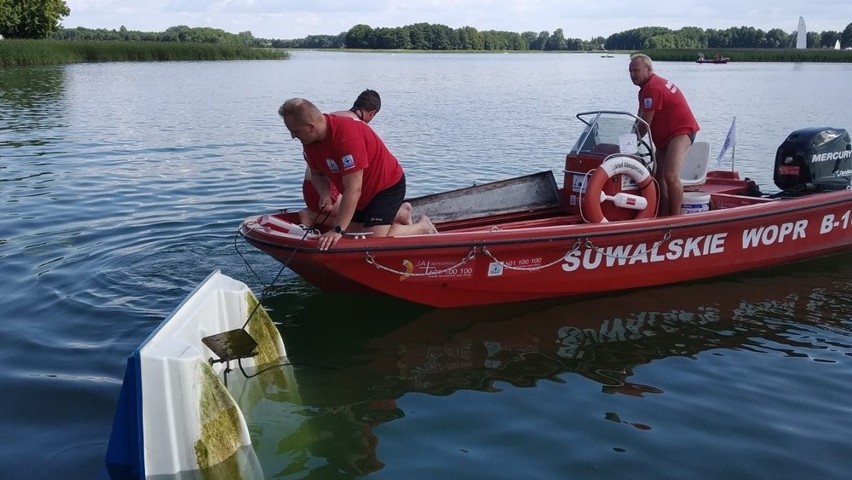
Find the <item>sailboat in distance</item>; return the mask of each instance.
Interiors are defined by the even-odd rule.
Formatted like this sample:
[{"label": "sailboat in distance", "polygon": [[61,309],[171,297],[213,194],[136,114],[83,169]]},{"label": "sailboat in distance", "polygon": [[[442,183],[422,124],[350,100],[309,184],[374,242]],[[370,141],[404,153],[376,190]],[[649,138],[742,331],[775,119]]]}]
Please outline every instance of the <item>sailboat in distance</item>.
[{"label": "sailboat in distance", "polygon": [[800,15],[798,23],[798,27],[796,41],[796,49],[805,49],[807,46],[807,32],[804,19]]}]

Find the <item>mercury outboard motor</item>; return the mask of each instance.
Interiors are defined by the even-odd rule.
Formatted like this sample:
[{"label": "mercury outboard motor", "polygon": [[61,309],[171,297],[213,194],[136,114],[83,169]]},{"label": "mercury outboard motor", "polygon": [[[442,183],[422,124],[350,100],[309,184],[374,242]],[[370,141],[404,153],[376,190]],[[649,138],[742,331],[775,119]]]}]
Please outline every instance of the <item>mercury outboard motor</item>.
[{"label": "mercury outboard motor", "polygon": [[839,190],[849,188],[852,180],[852,143],[848,132],[840,128],[807,128],[793,131],[778,148],[775,161],[774,182],[777,187],[785,191],[799,193]]}]

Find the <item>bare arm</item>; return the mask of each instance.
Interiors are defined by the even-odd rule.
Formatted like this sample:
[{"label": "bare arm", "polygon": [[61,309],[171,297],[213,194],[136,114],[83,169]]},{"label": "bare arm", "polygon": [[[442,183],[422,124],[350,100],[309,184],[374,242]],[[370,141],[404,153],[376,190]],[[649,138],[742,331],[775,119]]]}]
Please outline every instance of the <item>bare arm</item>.
[{"label": "bare arm", "polygon": [[320,199],[319,204],[320,210],[326,212],[331,210],[336,199],[331,198],[330,180],[327,176],[316,170],[310,169],[310,181],[319,195]]},{"label": "bare arm", "polygon": [[650,126],[652,123],[654,115],[654,110],[644,111],[640,109],[636,115],[646,123],[638,122],[637,123],[636,128],[639,139],[648,134],[646,124]]},{"label": "bare arm", "polygon": [[[337,224],[342,230],[346,230],[350,225],[356,209],[361,193],[363,174],[361,170],[342,176],[344,189],[338,211]],[[342,237],[342,233],[338,233],[333,230],[329,230],[321,235],[318,241],[320,250],[327,250],[335,245]]]},{"label": "bare arm", "polygon": [[338,224],[344,230],[349,227],[355,212],[361,193],[363,177],[363,169],[358,171],[342,176],[344,191],[342,195],[341,203],[338,212]]}]

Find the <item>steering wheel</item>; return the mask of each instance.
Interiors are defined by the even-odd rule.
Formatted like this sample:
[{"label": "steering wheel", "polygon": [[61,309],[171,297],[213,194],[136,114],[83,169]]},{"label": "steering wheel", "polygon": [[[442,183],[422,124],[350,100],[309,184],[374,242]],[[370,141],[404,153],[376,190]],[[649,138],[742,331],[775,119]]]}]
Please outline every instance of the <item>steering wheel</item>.
[{"label": "steering wheel", "polygon": [[644,138],[639,138],[638,140],[639,146],[644,148],[645,152],[641,152],[642,148],[637,148],[636,155],[642,159],[642,162],[648,170],[654,173],[656,167],[656,163],[652,148],[649,142]]}]

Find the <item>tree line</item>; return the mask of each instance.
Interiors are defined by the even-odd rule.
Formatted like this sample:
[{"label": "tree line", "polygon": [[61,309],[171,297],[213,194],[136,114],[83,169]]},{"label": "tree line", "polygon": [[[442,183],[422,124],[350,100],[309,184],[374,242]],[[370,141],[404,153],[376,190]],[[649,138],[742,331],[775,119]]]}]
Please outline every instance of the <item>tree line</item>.
[{"label": "tree line", "polygon": [[[162,32],[145,32],[129,30],[123,26],[119,29],[61,28],[50,36],[57,40],[181,42],[280,48],[422,50],[455,51],[566,51],[680,49],[741,49],[745,48],[778,49],[795,48],[797,33],[787,33],[780,29],[763,30],[752,27],[734,27],[722,30],[687,27],[675,30],[664,27],[643,27],[613,34],[608,37],[595,37],[588,40],[566,37],[563,30],[535,32],[479,31],[472,27],[452,28],[439,24],[419,23],[402,27],[386,28],[373,28],[362,24],[336,35],[312,35],[301,39],[289,40],[255,38],[250,31],[233,34],[220,29],[205,27],[172,26]],[[808,32],[808,48],[833,48],[838,39],[843,47],[852,46],[852,22],[842,31]]]},{"label": "tree line", "polygon": [[[606,39],[605,46],[609,49],[626,50],[665,49],[687,49],[716,48],[720,49],[743,48],[777,49],[794,48],[797,41],[797,32],[789,33],[777,28],[765,32],[759,28],[741,26],[724,29],[703,29],[696,27],[685,27],[678,30],[673,30],[663,27],[646,27],[613,34]],[[836,41],[840,40],[842,46],[852,46],[852,23],[849,23],[843,32],[832,31],[814,32],[807,32],[807,48],[834,48]]]},{"label": "tree line", "polygon": [[[293,40],[271,40],[271,46],[281,48],[308,48],[393,49],[416,50],[514,50],[543,51],[640,50],[656,49],[747,48],[776,49],[795,48],[797,32],[789,33],[777,28],[766,31],[752,27],[734,27],[726,29],[704,29],[697,27],[686,27],[676,30],[663,27],[644,27],[616,33],[606,37],[599,36],[587,40],[566,37],[563,29],[559,28],[552,32],[545,31],[535,32],[479,31],[472,27],[452,28],[440,24],[419,23],[400,27],[388,27],[373,28],[362,23],[338,35],[315,35]],[[852,46],[852,22],[842,31],[807,32],[807,44],[809,48],[833,48],[839,39],[843,48]]]},{"label": "tree line", "polygon": [[61,29],[52,34],[51,38],[55,40],[80,41],[124,41],[202,43],[237,46],[258,47],[270,46],[269,41],[255,38],[250,31],[233,34],[220,29],[205,27],[190,27],[183,25],[170,27],[162,32],[145,32],[129,30],[122,26],[118,30],[92,29],[81,27],[70,29]]}]

